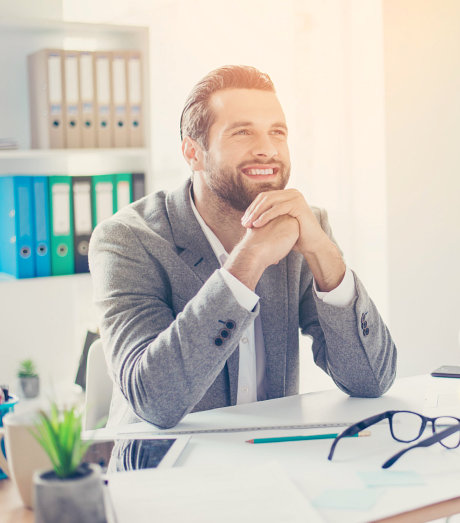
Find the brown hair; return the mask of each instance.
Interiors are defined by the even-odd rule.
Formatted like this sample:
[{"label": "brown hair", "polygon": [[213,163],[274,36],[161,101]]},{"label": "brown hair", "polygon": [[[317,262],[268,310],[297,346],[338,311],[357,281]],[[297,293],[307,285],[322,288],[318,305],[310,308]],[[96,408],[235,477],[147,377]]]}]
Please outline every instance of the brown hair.
[{"label": "brown hair", "polygon": [[208,149],[208,136],[209,130],[215,120],[215,115],[209,105],[209,101],[212,95],[217,91],[230,88],[252,89],[256,89],[275,92],[275,88],[269,76],[255,68],[250,66],[242,66],[230,65],[221,67],[210,72],[196,84],[190,93],[187,99],[181,116],[180,125],[180,135],[182,140],[184,136],[188,136],[195,140],[206,150]]}]

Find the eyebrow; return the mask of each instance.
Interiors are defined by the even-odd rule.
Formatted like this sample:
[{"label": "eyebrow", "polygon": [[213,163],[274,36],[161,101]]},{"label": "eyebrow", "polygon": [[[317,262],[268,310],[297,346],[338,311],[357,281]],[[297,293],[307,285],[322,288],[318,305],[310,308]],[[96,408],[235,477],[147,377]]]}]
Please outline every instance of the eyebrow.
[{"label": "eyebrow", "polygon": [[[249,121],[238,121],[233,123],[226,128],[226,131],[230,131],[236,128],[242,127],[246,127],[254,125],[253,122]],[[288,130],[287,125],[283,122],[276,122],[271,125],[271,128],[277,128],[281,127],[287,131]]]}]

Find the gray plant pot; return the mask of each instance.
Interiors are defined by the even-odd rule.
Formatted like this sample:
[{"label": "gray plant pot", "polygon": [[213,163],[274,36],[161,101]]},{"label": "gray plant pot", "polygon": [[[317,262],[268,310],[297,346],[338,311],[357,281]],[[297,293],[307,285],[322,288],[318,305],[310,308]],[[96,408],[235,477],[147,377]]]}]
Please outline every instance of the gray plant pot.
[{"label": "gray plant pot", "polygon": [[32,376],[28,377],[19,377],[20,396],[26,398],[34,398],[38,396],[40,388],[39,376]]},{"label": "gray plant pot", "polygon": [[106,523],[104,501],[103,497],[101,471],[100,466],[91,464],[87,468],[87,475],[68,479],[59,479],[50,471],[36,471],[34,475],[35,515],[35,523]]}]

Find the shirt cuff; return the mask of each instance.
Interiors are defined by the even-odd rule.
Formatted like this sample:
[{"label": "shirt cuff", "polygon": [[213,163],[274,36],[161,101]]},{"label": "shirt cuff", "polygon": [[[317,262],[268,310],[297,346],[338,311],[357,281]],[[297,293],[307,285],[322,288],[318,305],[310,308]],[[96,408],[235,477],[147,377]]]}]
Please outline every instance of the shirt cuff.
[{"label": "shirt cuff", "polygon": [[315,280],[313,283],[313,287],[316,294],[324,303],[335,306],[341,307],[345,307],[351,304],[356,295],[356,291],[354,279],[352,271],[347,267],[343,280],[336,288],[331,291],[327,292],[318,291]]},{"label": "shirt cuff", "polygon": [[232,292],[235,298],[242,307],[251,312],[257,304],[259,300],[259,296],[252,291],[239,280],[224,268],[220,268],[219,271],[222,277]]}]

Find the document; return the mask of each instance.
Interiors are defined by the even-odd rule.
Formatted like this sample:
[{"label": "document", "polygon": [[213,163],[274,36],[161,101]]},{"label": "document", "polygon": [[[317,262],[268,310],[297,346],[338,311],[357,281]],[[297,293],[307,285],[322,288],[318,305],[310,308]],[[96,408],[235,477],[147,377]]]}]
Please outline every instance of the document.
[{"label": "document", "polygon": [[74,246],[75,268],[75,273],[80,273],[89,272],[88,259],[89,240],[93,229],[92,224],[92,206],[91,193],[92,189],[91,182],[91,176],[77,176],[72,178],[74,221]]},{"label": "document", "polygon": [[32,148],[62,148],[66,146],[64,127],[64,113],[63,86],[64,82],[62,52],[60,49],[48,50],[39,51],[28,56],[29,89],[31,109],[31,138]]},{"label": "document", "polygon": [[132,147],[143,147],[144,143],[143,134],[144,134],[143,117],[143,104],[142,81],[142,66],[141,53],[138,51],[129,51],[127,54],[127,67],[128,89],[128,119],[129,123],[128,134],[128,145]]},{"label": "document", "polygon": [[82,120],[81,137],[82,147],[87,148],[92,148],[96,147],[96,137],[94,97],[94,75],[93,54],[87,51],[83,51],[79,53],[80,105],[80,112]]},{"label": "document", "polygon": [[51,258],[52,275],[65,275],[74,273],[74,244],[73,211],[72,184],[70,176],[49,176],[49,188],[51,219],[51,247],[52,251]]},{"label": "document", "polygon": [[62,51],[63,56],[64,74],[64,101],[65,99],[64,110],[65,140],[67,148],[81,148],[81,119],[79,95],[79,53],[76,51]]},{"label": "document", "polygon": [[127,68],[126,59],[126,55],[124,51],[114,51],[112,55],[112,82],[113,104],[114,117],[113,142],[113,147],[127,147],[128,143],[127,108],[127,83],[126,74]]},{"label": "document", "polygon": [[34,246],[34,250],[36,270],[36,276],[39,277],[51,276],[51,258],[50,217],[49,194],[49,181],[47,176],[33,176],[32,180],[34,199],[35,238]]},{"label": "document", "polygon": [[33,207],[33,195],[31,177],[27,176],[6,176],[0,178],[0,272],[4,272],[18,278],[35,277],[35,258],[33,250],[35,239]]},{"label": "document", "polygon": [[97,132],[96,137],[97,147],[102,148],[108,148],[113,146],[113,131],[111,83],[111,69],[110,65],[111,59],[111,52],[98,51],[94,53],[94,73],[96,101],[96,122]]},{"label": "document", "polygon": [[109,474],[109,492],[118,523],[149,523],[153,520],[171,523],[236,523],[253,523],[259,521],[266,523],[314,523],[325,521],[289,479],[281,466],[274,462],[266,465],[250,467],[218,467],[157,469]]}]

